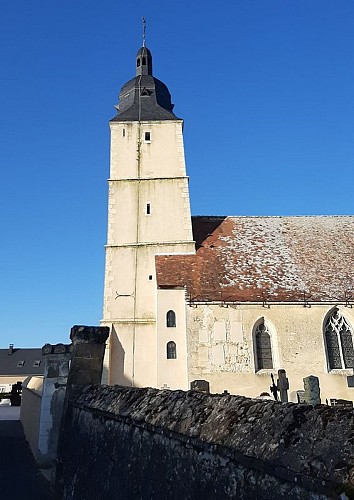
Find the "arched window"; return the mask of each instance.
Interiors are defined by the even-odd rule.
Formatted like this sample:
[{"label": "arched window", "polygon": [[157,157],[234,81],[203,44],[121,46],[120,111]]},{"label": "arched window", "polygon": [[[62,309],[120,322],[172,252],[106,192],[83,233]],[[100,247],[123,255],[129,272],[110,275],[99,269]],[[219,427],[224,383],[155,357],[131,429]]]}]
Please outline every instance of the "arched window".
[{"label": "arched window", "polygon": [[144,56],[142,59],[142,64],[145,65],[146,65],[146,59]]},{"label": "arched window", "polygon": [[175,342],[171,341],[169,342],[168,342],[166,347],[167,349],[167,359],[175,359],[177,358],[176,351],[176,346]]},{"label": "arched window", "polygon": [[341,313],[338,308],[335,308],[328,317],[325,323],[324,330],[325,340],[327,353],[328,365],[329,369],[333,369],[354,368],[353,332],[347,321]]},{"label": "arched window", "polygon": [[140,58],[138,58],[137,61],[137,67],[140,67]]},{"label": "arched window", "polygon": [[176,327],[176,315],[174,311],[173,310],[169,310],[166,315],[166,326],[169,327]]},{"label": "arched window", "polygon": [[273,369],[273,362],[271,342],[270,334],[267,326],[265,324],[263,319],[262,322],[257,325],[255,330],[256,358],[256,370],[267,369]]}]

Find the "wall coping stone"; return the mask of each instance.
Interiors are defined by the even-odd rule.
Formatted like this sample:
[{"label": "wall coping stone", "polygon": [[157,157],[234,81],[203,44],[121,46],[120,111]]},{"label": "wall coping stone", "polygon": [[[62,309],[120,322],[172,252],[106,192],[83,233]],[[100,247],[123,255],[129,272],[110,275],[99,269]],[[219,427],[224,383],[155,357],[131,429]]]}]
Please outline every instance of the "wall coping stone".
[{"label": "wall coping stone", "polygon": [[86,326],[82,325],[75,325],[71,328],[70,337],[73,345],[85,343],[100,344],[104,344],[109,336],[109,327]]},{"label": "wall coping stone", "polygon": [[71,345],[69,344],[61,344],[63,343],[56,344],[52,344],[46,343],[42,348],[42,355],[44,356],[54,354],[67,354],[71,352]]}]

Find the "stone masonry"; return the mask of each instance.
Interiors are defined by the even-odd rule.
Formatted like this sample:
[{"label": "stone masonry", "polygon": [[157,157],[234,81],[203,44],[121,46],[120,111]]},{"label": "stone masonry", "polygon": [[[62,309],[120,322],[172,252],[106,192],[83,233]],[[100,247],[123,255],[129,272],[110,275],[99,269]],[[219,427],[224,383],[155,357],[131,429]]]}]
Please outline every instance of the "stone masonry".
[{"label": "stone masonry", "polygon": [[194,391],[190,392],[101,386],[78,388],[71,396],[65,422],[65,443],[59,458],[63,467],[63,499],[124,498],[154,499],[159,498],[212,499],[216,498],[261,499],[319,499],[336,498],[344,492],[353,499],[354,443],[354,412],[347,410],[334,408],[323,405],[314,406],[250,399],[238,396],[205,394]]}]

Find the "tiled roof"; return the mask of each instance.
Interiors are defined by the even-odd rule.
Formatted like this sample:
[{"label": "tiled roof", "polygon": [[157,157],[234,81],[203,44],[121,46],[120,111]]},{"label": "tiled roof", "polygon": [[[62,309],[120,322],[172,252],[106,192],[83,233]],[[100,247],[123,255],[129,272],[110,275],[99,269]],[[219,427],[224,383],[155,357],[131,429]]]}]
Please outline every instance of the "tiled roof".
[{"label": "tiled roof", "polygon": [[354,216],[236,217],[209,217],[200,216],[192,218],[194,236],[197,250],[195,255],[156,256],[157,282],[159,287],[171,287],[184,286],[192,300],[201,301],[302,301],[306,299],[310,301],[342,301],[348,298],[354,299]]},{"label": "tiled roof", "polygon": [[[0,349],[0,376],[22,376],[20,377],[31,375],[43,375],[44,369],[44,361],[41,348],[13,348],[13,352],[10,356],[9,349]],[[40,361],[39,366],[36,366],[38,361]]]}]

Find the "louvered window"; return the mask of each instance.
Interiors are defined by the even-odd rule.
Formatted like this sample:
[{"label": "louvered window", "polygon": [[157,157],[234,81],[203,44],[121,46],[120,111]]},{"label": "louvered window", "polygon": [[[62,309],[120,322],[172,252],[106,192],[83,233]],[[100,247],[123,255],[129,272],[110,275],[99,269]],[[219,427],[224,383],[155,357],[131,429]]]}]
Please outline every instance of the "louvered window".
[{"label": "louvered window", "polygon": [[257,370],[266,369],[273,369],[273,363],[271,343],[270,334],[268,329],[266,325],[262,322],[256,327],[255,334],[256,352]]},{"label": "louvered window", "polygon": [[335,308],[327,320],[325,326],[325,337],[329,369],[333,369],[354,368],[354,355],[352,331],[347,321],[337,308]]}]

